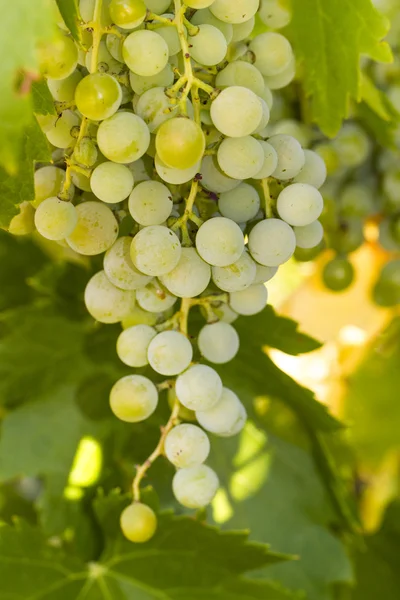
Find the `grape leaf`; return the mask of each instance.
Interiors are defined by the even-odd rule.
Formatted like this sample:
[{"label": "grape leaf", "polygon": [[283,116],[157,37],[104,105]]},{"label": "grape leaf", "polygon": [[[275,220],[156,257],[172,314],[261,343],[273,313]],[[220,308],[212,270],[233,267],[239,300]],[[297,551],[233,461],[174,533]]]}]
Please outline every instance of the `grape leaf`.
[{"label": "grape leaf", "polygon": [[56,115],[54,100],[51,94],[46,81],[42,79],[41,80],[33,82],[32,87],[32,95],[33,109],[34,113],[41,115]]},{"label": "grape leaf", "polygon": [[373,6],[371,0],[332,0],[325,2],[318,0],[292,0],[293,18],[289,30],[297,58],[303,67],[302,75],[305,95],[310,98],[312,118],[326,135],[333,136],[337,133],[343,120],[347,115],[349,97],[359,102],[361,98],[361,82],[360,55],[367,55],[377,61],[390,62],[392,57],[390,48],[387,43],[381,41],[388,31],[388,22]]},{"label": "grape leaf", "polygon": [[78,25],[81,20],[79,12],[77,0],[56,0],[59,9],[64,21],[71,33],[75,40],[79,43],[81,42],[81,33]]},{"label": "grape leaf", "polygon": [[215,600],[288,600],[294,596],[268,581],[253,582],[241,576],[249,570],[269,562],[269,551],[265,545],[248,543],[244,533],[224,533],[188,518],[177,518],[170,515],[159,515],[159,533],[145,546],[132,544],[118,537],[116,541],[109,544],[99,561],[86,564],[79,560],[68,557],[59,549],[48,544],[39,531],[19,522],[16,527],[4,526],[0,528],[0,576],[3,594],[15,600],[33,600],[38,597],[44,597],[49,600],[111,600],[153,599],[176,600],[198,600],[208,598]]}]

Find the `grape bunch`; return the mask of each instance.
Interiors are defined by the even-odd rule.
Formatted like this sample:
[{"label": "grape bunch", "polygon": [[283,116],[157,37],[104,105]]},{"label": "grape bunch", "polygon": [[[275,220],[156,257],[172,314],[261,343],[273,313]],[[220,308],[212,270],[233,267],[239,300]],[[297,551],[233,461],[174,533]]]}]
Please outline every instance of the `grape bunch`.
[{"label": "grape bunch", "polygon": [[[318,219],[324,207],[320,189],[327,175],[323,160],[313,152],[305,151],[295,137],[284,134],[269,135],[267,128],[275,90],[285,87],[295,76],[295,61],[289,40],[276,31],[288,23],[291,15],[281,0],[214,0],[174,0],[80,0],[84,48],[78,48],[61,22],[55,39],[39,49],[40,65],[56,105],[57,116],[37,116],[40,124],[54,150],[54,164],[39,167],[35,174],[35,200],[24,203],[9,230],[17,234],[35,229],[43,237],[87,257],[104,254],[103,268],[88,281],[84,301],[91,316],[100,323],[123,323],[117,346],[118,357],[133,370],[149,366],[154,372],[153,379],[134,372],[115,382],[110,395],[110,407],[118,419],[133,424],[149,418],[158,407],[160,391],[167,390],[172,412],[154,452],[137,471],[133,483],[133,503],[121,514],[122,533],[134,543],[149,540],[156,528],[156,514],[141,501],[140,484],[152,462],[162,454],[177,468],[172,485],[175,498],[185,507],[196,509],[210,504],[219,486],[217,474],[205,464],[210,450],[209,433],[226,438],[238,434],[246,423],[246,410],[236,393],[225,387],[216,369],[204,363],[219,365],[233,360],[239,349],[239,337],[232,324],[239,315],[255,315],[265,308],[268,296],[266,284],[299,247],[317,246],[324,235]],[[189,312],[199,306],[205,321],[195,340],[189,335]],[[256,18],[265,32],[254,34]]]}]

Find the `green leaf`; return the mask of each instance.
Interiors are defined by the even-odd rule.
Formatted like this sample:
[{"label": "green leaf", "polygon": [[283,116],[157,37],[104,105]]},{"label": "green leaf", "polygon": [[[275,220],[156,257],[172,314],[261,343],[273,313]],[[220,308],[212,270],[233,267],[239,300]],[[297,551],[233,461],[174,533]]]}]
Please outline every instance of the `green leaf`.
[{"label": "green leaf", "polygon": [[77,0],[56,0],[59,9],[64,21],[71,33],[75,40],[79,43],[81,42],[81,32],[78,25],[81,20],[79,12]]},{"label": "green leaf", "polygon": [[0,166],[0,226],[4,228],[8,227],[12,217],[19,213],[17,206],[24,201],[32,201],[34,198],[34,161],[50,162],[51,156],[49,145],[35,118],[31,114],[31,121],[24,131],[23,136],[22,153],[20,159],[20,171],[18,175],[12,176],[4,169]]},{"label": "green leaf", "polygon": [[41,80],[33,82],[32,89],[32,95],[33,109],[34,113],[41,115],[56,115],[54,100],[51,94],[47,84],[46,80],[42,79]]},{"label": "green leaf", "polygon": [[[10,174],[20,173],[21,178],[25,178],[25,163],[20,161],[21,149],[26,128],[30,127],[32,116],[32,104],[29,92],[29,83],[33,79],[32,74],[36,75],[37,69],[37,44],[52,35],[53,13],[51,5],[47,0],[37,0],[30,2],[23,0],[15,0],[4,6],[0,27],[0,54],[2,58],[0,70],[0,165]],[[18,74],[24,83],[23,87],[17,83]]]},{"label": "green leaf", "polygon": [[361,85],[360,89],[361,99],[368,105],[370,109],[374,111],[378,117],[385,121],[389,121],[393,115],[393,111],[388,110],[387,99],[384,93],[376,87],[372,80],[363,72],[361,75]]},{"label": "green leaf", "polygon": [[177,518],[170,515],[159,515],[159,533],[144,546],[131,544],[119,536],[116,541],[110,544],[99,561],[86,564],[81,561],[66,557],[61,550],[48,544],[39,531],[19,522],[16,527],[3,526],[0,530],[0,579],[2,583],[2,593],[14,600],[32,600],[43,597],[49,600],[134,600],[160,600],[202,600],[208,598],[219,600],[287,600],[294,597],[270,582],[253,582],[241,576],[249,570],[269,562],[269,553],[266,546],[248,543],[245,533],[224,533],[188,518]]},{"label": "green leaf", "polygon": [[360,58],[363,54],[382,62],[390,62],[392,57],[388,44],[381,41],[388,31],[388,22],[373,6],[371,0],[332,0],[325,2],[318,0],[293,0],[293,18],[290,27],[290,33],[296,56],[303,68],[302,79],[305,95],[311,99],[311,117],[326,135],[333,136],[338,132],[348,111],[348,101],[351,97],[358,102],[361,98],[361,81]]}]

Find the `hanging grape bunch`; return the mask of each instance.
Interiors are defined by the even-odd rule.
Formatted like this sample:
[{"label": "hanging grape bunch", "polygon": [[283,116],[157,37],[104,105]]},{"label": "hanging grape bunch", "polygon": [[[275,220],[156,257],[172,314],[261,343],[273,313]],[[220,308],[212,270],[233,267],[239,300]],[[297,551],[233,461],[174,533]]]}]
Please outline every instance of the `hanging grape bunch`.
[{"label": "hanging grape bunch", "polygon": [[[268,304],[265,284],[300,246],[318,245],[324,233],[318,219],[324,204],[319,190],[327,175],[323,161],[313,152],[305,153],[296,138],[281,133],[270,137],[267,129],[273,100],[272,91],[288,85],[295,75],[295,62],[290,42],[276,30],[288,24],[291,14],[276,0],[194,0],[174,0],[80,0],[84,50],[78,48],[63,28],[52,43],[40,49],[41,64],[59,115],[40,118],[40,124],[54,149],[54,164],[39,168],[35,175],[36,199],[25,204],[10,229],[19,234],[31,219],[42,237],[64,244],[82,256],[104,255],[103,269],[91,278],[84,293],[88,312],[100,323],[123,323],[117,346],[119,359],[133,369],[150,365],[155,373],[154,381],[133,372],[116,382],[110,394],[111,409],[118,418],[131,424],[146,420],[157,408],[160,390],[168,390],[172,412],[152,455],[136,472],[133,487],[133,502],[120,517],[124,535],[135,543],[149,540],[156,528],[156,514],[141,501],[141,482],[151,464],[163,453],[177,469],[172,486],[176,498],[183,506],[194,509],[210,504],[219,486],[217,474],[205,464],[211,446],[206,432],[225,437],[238,434],[246,422],[246,410],[234,391],[225,388],[216,370],[194,359],[194,344],[205,361],[218,365],[233,360],[239,348],[239,337],[232,324],[239,315],[255,315]],[[205,320],[196,341],[188,336],[188,320],[192,307],[200,307]],[[256,13],[271,30],[253,36]]]}]

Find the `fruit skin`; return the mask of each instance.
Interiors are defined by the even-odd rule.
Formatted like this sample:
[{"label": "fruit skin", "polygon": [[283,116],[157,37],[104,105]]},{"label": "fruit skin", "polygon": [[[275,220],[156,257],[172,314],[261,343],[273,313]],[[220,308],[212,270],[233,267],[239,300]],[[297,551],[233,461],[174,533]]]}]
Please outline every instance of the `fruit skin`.
[{"label": "fruit skin", "polygon": [[169,167],[183,170],[191,167],[200,161],[204,153],[205,147],[205,139],[201,127],[191,119],[179,117],[175,117],[163,123],[158,130],[156,138],[156,147],[159,158]]},{"label": "fruit skin", "polygon": [[125,508],[120,517],[120,524],[123,535],[130,541],[136,543],[144,543],[150,540],[155,534],[157,527],[157,517],[153,510],[148,506],[142,503],[137,502],[132,504]]},{"label": "fruit skin", "polygon": [[346,290],[352,283],[354,279],[354,268],[350,262],[345,258],[337,257],[326,264],[322,274],[323,282],[328,289],[335,292],[340,292]]}]

